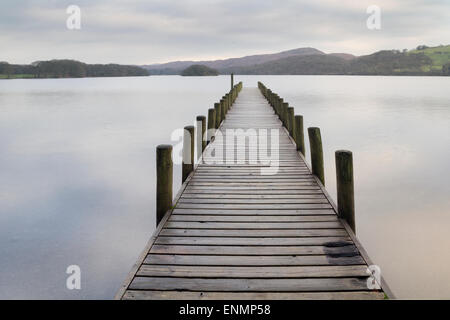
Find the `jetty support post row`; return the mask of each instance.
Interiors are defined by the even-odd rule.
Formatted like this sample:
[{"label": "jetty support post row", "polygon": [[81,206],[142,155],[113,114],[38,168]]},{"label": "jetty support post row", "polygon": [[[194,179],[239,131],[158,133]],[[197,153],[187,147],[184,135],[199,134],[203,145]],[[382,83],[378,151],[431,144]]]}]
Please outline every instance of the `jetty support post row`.
[{"label": "jetty support post row", "polygon": [[[353,164],[352,152],[345,150],[339,150],[335,152],[336,171],[338,215],[347,222],[354,232],[356,231],[355,220],[354,191]],[[296,143],[297,150],[305,156],[306,152],[305,147],[304,136],[303,115],[294,115],[294,109],[277,94],[258,81],[258,86],[262,94],[273,108],[275,113]],[[319,179],[323,186],[325,185],[323,150],[320,128],[316,127],[309,127],[308,132],[310,145],[311,161],[311,172]]]},{"label": "jetty support post row", "polygon": [[[218,129],[221,123],[232,106],[243,86],[240,81],[221,99],[220,103],[215,103],[214,108],[208,109],[208,119],[201,115],[196,117],[197,127],[197,135],[195,135],[195,126],[186,126],[184,129],[182,159],[182,181],[183,184],[194,168],[194,160],[195,140],[197,140],[197,159],[199,159],[206,147],[207,143],[211,142],[214,136],[214,131]],[[156,149],[156,168],[157,174],[156,205],[157,209],[156,216],[156,225],[158,225],[168,211],[172,208],[173,192],[173,174],[172,145],[158,145]]]}]

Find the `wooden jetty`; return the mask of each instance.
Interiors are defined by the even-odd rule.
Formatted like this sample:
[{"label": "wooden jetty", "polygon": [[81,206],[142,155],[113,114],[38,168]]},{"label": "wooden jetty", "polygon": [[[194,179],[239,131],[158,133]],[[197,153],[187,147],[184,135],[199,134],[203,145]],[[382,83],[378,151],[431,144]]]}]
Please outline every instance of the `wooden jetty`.
[{"label": "wooden jetty", "polygon": [[[116,296],[116,299],[375,299],[394,298],[382,278],[374,277],[368,267],[373,264],[354,234],[353,177],[350,152],[337,151],[339,211],[324,188],[323,163],[320,134],[316,127],[308,130],[312,151],[312,170],[307,164],[304,157],[303,117],[294,115],[288,104],[260,83],[258,88],[242,88],[242,83],[232,85],[232,89],[208,114],[208,132],[206,132],[206,117],[197,118],[200,142],[204,151],[195,167],[187,163],[193,160],[194,133],[192,128],[186,129],[184,150],[183,157],[183,184],[172,205],[172,185],[171,146],[161,146],[158,150],[158,224],[157,229]],[[260,174],[271,165],[262,161],[260,154],[243,141],[232,144],[229,135],[236,131],[230,129],[243,129],[249,140],[255,134],[247,129],[277,131],[270,139],[278,140],[278,171],[274,174]],[[222,158],[225,162],[213,163],[217,158],[211,150],[225,150],[229,145],[232,152],[224,152]],[[247,159],[236,161],[237,157],[245,154]],[[205,140],[211,141],[205,148]]]}]

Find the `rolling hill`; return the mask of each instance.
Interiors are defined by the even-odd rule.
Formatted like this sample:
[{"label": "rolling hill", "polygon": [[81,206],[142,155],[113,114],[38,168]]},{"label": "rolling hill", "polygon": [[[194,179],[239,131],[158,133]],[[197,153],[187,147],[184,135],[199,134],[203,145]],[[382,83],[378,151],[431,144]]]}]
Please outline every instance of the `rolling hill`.
[{"label": "rolling hill", "polygon": [[273,54],[256,55],[230,59],[198,62],[188,61],[181,61],[155,65],[144,66],[152,74],[180,74],[184,68],[193,64],[201,64],[216,69],[222,74],[228,74],[233,73],[237,74],[282,75],[448,75],[450,59],[450,45],[430,48],[422,46],[410,51],[385,50],[358,57],[347,53],[334,53],[328,54],[313,48],[301,48]]}]

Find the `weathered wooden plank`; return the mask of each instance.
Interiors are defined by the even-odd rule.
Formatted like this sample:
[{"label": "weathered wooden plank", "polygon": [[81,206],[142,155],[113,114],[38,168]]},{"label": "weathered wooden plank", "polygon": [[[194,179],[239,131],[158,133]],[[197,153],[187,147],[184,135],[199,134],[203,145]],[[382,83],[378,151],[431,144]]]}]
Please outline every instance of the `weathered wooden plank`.
[{"label": "weathered wooden plank", "polygon": [[197,278],[307,278],[330,277],[368,277],[368,269],[366,265],[330,266],[270,266],[272,267],[259,266],[255,268],[251,266],[243,267],[230,266],[226,267],[220,266],[202,266],[164,265],[142,265],[136,276],[170,277]]},{"label": "weathered wooden plank", "polygon": [[333,244],[348,245],[352,244],[350,237],[346,236],[336,237],[312,237],[270,238],[235,237],[184,237],[180,236],[174,237],[169,237],[158,237],[155,242],[155,244],[173,245],[223,245],[221,246],[230,245],[241,245],[243,246],[248,245],[271,246],[292,246],[315,245],[328,245]]},{"label": "weathered wooden plank", "polygon": [[277,196],[281,197],[285,195],[311,195],[309,194],[323,195],[322,191],[318,188],[300,189],[289,189],[271,190],[257,189],[253,190],[249,188],[250,189],[236,189],[238,190],[230,189],[222,189],[218,188],[214,189],[208,189],[207,187],[203,187],[197,188],[190,187],[182,194],[185,196],[194,194],[207,195],[217,195],[226,197],[228,195],[268,195],[277,197]]},{"label": "weathered wooden plank", "polygon": [[325,209],[332,208],[330,204],[326,203],[314,204],[258,204],[231,204],[227,203],[217,204],[200,204],[184,203],[180,202],[177,204],[177,208],[196,209],[200,209],[204,208],[209,209],[271,209],[275,210],[294,209]]},{"label": "weathered wooden plank", "polygon": [[253,230],[243,229],[239,230],[233,229],[181,229],[164,229],[160,232],[160,236],[179,236],[202,237],[254,237],[258,238],[263,237],[315,237],[342,236],[348,235],[345,229],[303,229],[299,230],[291,229],[265,230]]},{"label": "weathered wooden plank", "polygon": [[291,215],[300,215],[304,216],[313,215],[335,215],[334,209],[287,209],[280,211],[281,210],[265,209],[246,209],[242,210],[230,209],[204,209],[200,208],[192,209],[185,209],[176,207],[173,212],[175,214],[196,214],[219,215],[246,215],[251,216],[284,215],[282,216]]},{"label": "weathered wooden plank", "polygon": [[266,216],[255,216],[225,215],[208,215],[204,214],[192,215],[182,215],[172,214],[169,221],[186,222],[291,222],[321,222],[338,221],[337,215],[310,216],[284,216],[280,215]]},{"label": "weathered wooden plank", "polygon": [[226,229],[237,230],[239,231],[243,229],[263,229],[267,230],[280,229],[293,229],[297,230],[302,229],[344,229],[340,221],[324,222],[183,222],[171,221],[169,220],[164,227],[166,229]]},{"label": "weathered wooden plank", "polygon": [[187,193],[183,193],[180,199],[227,199],[227,201],[233,199],[242,199],[246,200],[253,199],[260,199],[264,200],[271,199],[327,199],[323,194],[280,194],[275,195],[271,194],[267,195],[249,194],[213,194],[207,193],[197,194]]},{"label": "weathered wooden plank", "polygon": [[270,199],[246,199],[242,198],[238,199],[225,199],[203,198],[182,198],[177,202],[180,204],[188,203],[193,204],[250,204],[254,205],[263,204],[329,204],[328,200],[325,198],[305,198],[283,199],[278,199],[274,198]]},{"label": "weathered wooden plank", "polygon": [[155,278],[147,277],[135,277],[129,288],[132,290],[178,290],[201,291],[266,291],[270,292],[274,291],[285,292],[338,291],[368,291],[366,279],[356,278],[317,278],[295,279],[214,279],[192,278],[181,278],[159,277]]},{"label": "weathered wooden plank", "polygon": [[[300,192],[310,192],[310,190],[317,191],[321,188],[317,185],[312,184],[298,185],[287,185],[289,186],[281,185],[273,185],[266,187],[262,185],[257,186],[253,185],[238,186],[222,185],[215,185],[208,184],[204,185],[188,185],[186,192],[191,192],[201,190],[211,190],[211,192],[216,192],[214,191],[219,190],[225,194],[228,190],[234,192],[241,191],[246,191],[246,192],[254,190],[256,192],[260,191],[272,194],[276,194],[277,192],[286,193],[293,192],[291,193]],[[241,192],[239,193],[245,193]]]},{"label": "weathered wooden plank", "polygon": [[214,255],[253,255],[257,256],[264,255],[272,255],[276,256],[281,255],[326,255],[349,254],[358,252],[355,246],[351,245],[340,246],[338,247],[314,246],[229,246],[207,245],[153,245],[150,252],[157,254],[191,254]]},{"label": "weathered wooden plank", "polygon": [[273,184],[276,183],[284,183],[299,182],[314,181],[313,176],[311,175],[298,175],[296,176],[285,177],[269,176],[255,176],[247,177],[243,176],[237,177],[215,176],[207,177],[201,177],[197,176],[192,179],[192,183],[197,182],[209,182],[207,183],[221,182],[238,183],[242,182],[247,183],[265,183],[269,182]]},{"label": "weathered wooden plank", "polygon": [[149,290],[145,291],[137,290],[128,290],[122,299],[127,300],[384,300],[384,293],[376,291],[341,292],[200,292],[178,291],[161,291]]}]

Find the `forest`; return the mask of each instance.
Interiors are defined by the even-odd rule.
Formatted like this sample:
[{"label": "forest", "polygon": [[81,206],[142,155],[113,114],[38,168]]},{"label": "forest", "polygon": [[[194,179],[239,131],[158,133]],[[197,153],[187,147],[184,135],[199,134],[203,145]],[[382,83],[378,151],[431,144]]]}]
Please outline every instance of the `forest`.
[{"label": "forest", "polygon": [[39,61],[28,65],[10,64],[6,62],[0,62],[0,72],[1,78],[72,78],[95,77],[110,77],[133,76],[148,76],[149,72],[141,67],[130,65],[108,64],[88,64],[74,60],[67,60],[59,60]]}]

